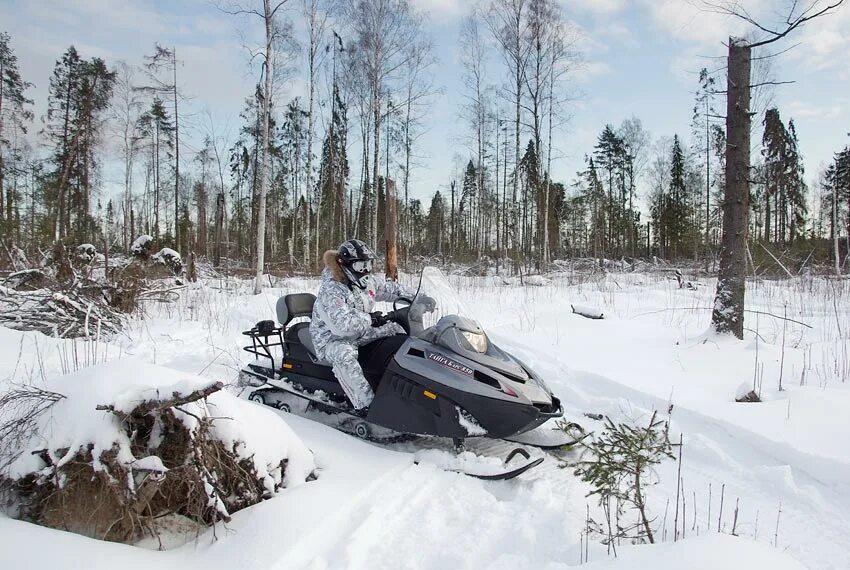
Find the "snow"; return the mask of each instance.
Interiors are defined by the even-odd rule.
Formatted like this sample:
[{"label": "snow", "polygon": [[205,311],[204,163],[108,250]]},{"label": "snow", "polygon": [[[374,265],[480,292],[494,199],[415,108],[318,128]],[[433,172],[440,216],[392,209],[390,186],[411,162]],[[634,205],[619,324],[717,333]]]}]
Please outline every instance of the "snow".
[{"label": "snow", "polygon": [[153,237],[149,235],[145,234],[136,238],[132,243],[130,248],[132,253],[136,254],[140,253],[153,242]]},{"label": "snow", "polygon": [[181,259],[180,254],[176,251],[170,248],[164,247],[153,257],[165,259],[170,258],[177,259]]},{"label": "snow", "polygon": [[[166,470],[157,457],[135,458],[131,452],[129,440],[121,427],[120,421],[112,412],[96,410],[97,406],[108,405],[118,411],[129,412],[142,402],[150,399],[186,395],[210,386],[214,380],[147,363],[134,357],[110,361],[72,373],[47,379],[40,387],[65,396],[38,420],[38,436],[30,439],[10,468],[11,475],[17,478],[40,471],[45,465],[35,452],[44,449],[51,453],[60,449],[68,449],[63,457],[53,457],[55,463],[60,466],[91,443],[96,469],[101,453],[118,446],[118,461],[142,469],[161,472]],[[234,450],[238,456],[252,461],[269,494],[274,494],[276,484],[291,486],[301,484],[314,468],[312,455],[292,431],[269,410],[261,409],[226,392],[216,392],[208,397],[206,403],[199,401],[181,406],[182,411],[176,411],[177,416],[190,430],[195,427],[196,417],[208,414],[217,419],[213,422],[212,435]],[[288,460],[285,477],[279,472],[282,457]]]},{"label": "snow", "polygon": [[[211,414],[244,418],[246,423],[227,422],[228,429],[250,435],[259,455],[282,453],[299,438],[312,452],[319,479],[286,489],[273,498],[235,514],[231,522],[163,553],[105,543],[0,517],[0,568],[125,568],[178,567],[190,569],[472,568],[557,570],[579,565],[587,545],[590,569],[697,568],[846,569],[850,564],[850,455],[845,439],[850,430],[850,282],[813,278],[748,283],[747,304],[746,339],[740,342],[708,332],[715,281],[689,278],[695,289],[680,289],[668,275],[629,273],[574,275],[566,269],[533,287],[499,277],[453,277],[461,298],[470,305],[492,340],[535,369],[564,404],[567,418],[597,431],[603,423],[584,416],[585,412],[605,414],[618,421],[646,422],[655,409],[665,417],[672,403],[671,438],[682,436],[682,496],[686,497],[685,539],[673,543],[673,506],[677,492],[677,465],[671,461],[658,466],[659,485],[647,489],[647,503],[658,527],[659,546],[618,546],[618,558],[611,558],[597,536],[584,545],[585,516],[601,514],[586,485],[552,459],[512,481],[486,482],[439,470],[433,463],[446,458],[435,450],[415,454],[406,448],[368,444],[313,422],[239,399],[210,397]],[[279,295],[317,289],[317,279],[284,279],[253,297],[249,281],[209,280],[182,292],[179,302],[148,307],[145,319],[132,320],[126,334],[98,344],[61,340],[0,328],[0,378],[46,386],[58,381],[64,371],[81,383],[106,383],[112,401],[129,406],[143,391],[134,381],[153,378],[160,390],[185,389],[215,380],[232,381],[249,356],[242,351],[242,330],[273,313]],[[91,425],[62,425],[63,439],[90,437],[103,420],[92,413]],[[604,311],[605,320],[590,320],[573,313],[571,304]],[[745,388],[759,392],[763,403],[736,403],[733,397]],[[81,395],[88,407],[111,400]]]},{"label": "snow", "polygon": [[784,570],[802,570],[806,567],[775,549],[748,540],[721,534],[710,534],[672,544],[666,544],[656,547],[638,546],[621,548],[618,559],[590,563],[582,567],[587,570],[679,570],[685,567],[689,570],[715,570],[723,568],[734,568]]}]

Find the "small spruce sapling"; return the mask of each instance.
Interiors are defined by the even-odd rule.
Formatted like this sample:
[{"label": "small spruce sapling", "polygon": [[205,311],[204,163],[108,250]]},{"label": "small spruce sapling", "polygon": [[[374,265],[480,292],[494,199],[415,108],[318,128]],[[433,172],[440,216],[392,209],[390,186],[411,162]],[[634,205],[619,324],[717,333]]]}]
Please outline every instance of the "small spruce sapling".
[{"label": "small spruce sapling", "polygon": [[[666,422],[657,418],[657,412],[653,412],[647,427],[638,427],[624,423],[615,424],[610,418],[606,418],[605,429],[593,442],[583,444],[590,453],[591,459],[577,461],[575,473],[593,487],[588,496],[597,495],[600,506],[610,505],[613,501],[617,506],[616,536],[609,537],[607,530],[599,533],[606,536],[603,542],[618,538],[633,539],[640,542],[655,542],[650,519],[645,502],[645,488],[658,482],[651,478],[651,467],[660,463],[666,458],[673,459],[672,447],[667,436]],[[628,507],[638,512],[638,522],[630,526],[621,526],[618,521]],[[596,528],[601,532],[601,525],[595,524]]]}]

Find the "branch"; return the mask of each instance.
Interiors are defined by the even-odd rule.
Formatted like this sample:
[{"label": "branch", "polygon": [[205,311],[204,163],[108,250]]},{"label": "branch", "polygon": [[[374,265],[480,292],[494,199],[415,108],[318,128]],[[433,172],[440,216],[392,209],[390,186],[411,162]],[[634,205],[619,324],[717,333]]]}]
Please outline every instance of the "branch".
[{"label": "branch", "polygon": [[771,85],[772,86],[779,85],[792,84],[797,82],[792,80],[790,81],[768,81],[749,85],[750,88],[754,88]]},{"label": "branch", "polygon": [[778,52],[771,54],[763,56],[752,57],[750,61],[755,61],[769,59],[773,58],[788,52],[802,44],[799,42],[787,48]]},{"label": "branch", "polygon": [[166,409],[193,402],[207,397],[223,388],[223,383],[219,381],[210,385],[205,388],[196,390],[185,396],[176,391],[172,393],[172,397],[164,400],[155,400],[153,399],[144,401],[134,408],[128,413],[122,410],[118,410],[112,404],[108,405],[100,405],[96,406],[96,410],[110,412],[117,416],[121,421],[126,421],[131,418],[141,418],[152,413],[159,413]]},{"label": "branch", "polygon": [[747,44],[748,48],[757,48],[778,41],[806,23],[814,19],[834,11],[843,4],[845,0],[835,0],[816,12],[817,1],[813,2],[810,6],[795,17],[794,15],[797,5],[796,0],[792,3],[791,8],[785,22],[786,26],[784,30],[778,30],[771,29],[761,24],[742,6],[737,1],[721,5],[707,2],[704,3],[709,9],[705,11],[736,17],[744,21],[770,36],[766,39]]}]

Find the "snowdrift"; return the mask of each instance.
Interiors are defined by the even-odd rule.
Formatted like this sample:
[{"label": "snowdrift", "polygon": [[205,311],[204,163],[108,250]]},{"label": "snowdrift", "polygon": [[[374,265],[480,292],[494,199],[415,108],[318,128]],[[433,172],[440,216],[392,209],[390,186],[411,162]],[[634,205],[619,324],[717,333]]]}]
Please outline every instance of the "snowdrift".
[{"label": "snowdrift", "polygon": [[693,570],[742,569],[804,570],[805,566],[779,550],[754,541],[723,534],[710,534],[666,544],[625,547],[618,550],[618,558],[582,565],[583,570],[678,570],[685,568]]},{"label": "snowdrift", "polygon": [[232,513],[274,495],[283,488],[299,485],[310,477],[315,467],[311,453],[278,415],[222,391],[222,383],[131,359],[121,359],[48,380],[38,388],[13,388],[3,394],[12,403],[0,409],[0,424],[24,426],[28,429],[18,434],[19,447],[6,466],[5,484],[15,515],[48,526],[112,541],[134,542],[146,534],[156,534],[155,520],[162,516],[176,514],[204,525],[228,519]]}]

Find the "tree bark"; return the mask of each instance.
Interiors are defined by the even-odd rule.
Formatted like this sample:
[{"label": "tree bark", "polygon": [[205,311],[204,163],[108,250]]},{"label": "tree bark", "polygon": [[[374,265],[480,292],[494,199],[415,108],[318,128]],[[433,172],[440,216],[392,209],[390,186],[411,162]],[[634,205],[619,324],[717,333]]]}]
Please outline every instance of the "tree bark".
[{"label": "tree bark", "polygon": [[274,52],[273,35],[273,13],[270,0],[264,0],[264,18],[266,39],[265,60],[265,87],[263,101],[262,156],[261,171],[258,183],[258,210],[257,221],[256,268],[254,294],[259,294],[262,290],[262,280],[264,264],[265,244],[266,200],[266,188],[269,165],[269,136],[271,101],[273,85],[274,64],[273,59]]},{"label": "tree bark", "polygon": [[751,48],[744,39],[730,38],[728,58],[728,82],[726,126],[727,134],[726,163],[726,185],[723,205],[723,233],[720,256],[720,267],[712,319],[712,325],[717,333],[730,333],[743,340],[747,240],[749,203],[750,127],[751,129],[750,96]]},{"label": "tree bark", "polygon": [[397,219],[396,196],[396,186],[395,181],[388,178],[385,182],[386,190],[385,210],[386,240],[386,277],[391,280],[398,281],[397,253]]}]

